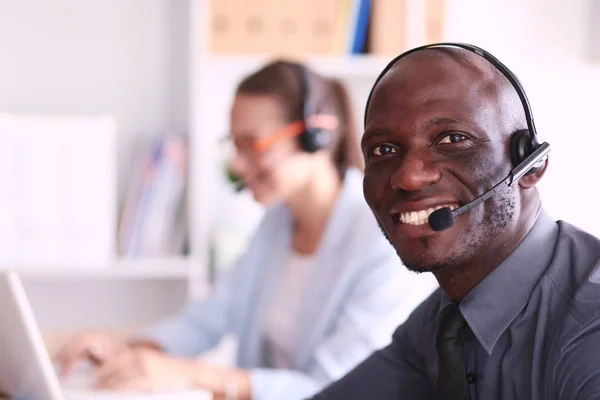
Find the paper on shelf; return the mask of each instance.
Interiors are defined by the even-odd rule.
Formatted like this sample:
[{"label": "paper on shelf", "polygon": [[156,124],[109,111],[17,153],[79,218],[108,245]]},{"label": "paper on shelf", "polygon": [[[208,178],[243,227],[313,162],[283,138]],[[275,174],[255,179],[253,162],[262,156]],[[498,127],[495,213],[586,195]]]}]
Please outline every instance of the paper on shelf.
[{"label": "paper on shelf", "polygon": [[116,217],[116,150],[115,145],[116,125],[112,117],[55,116],[26,114],[20,115],[0,114],[0,188],[3,194],[0,204],[0,236],[6,248],[0,252],[0,267],[42,267],[104,265],[113,260]]}]

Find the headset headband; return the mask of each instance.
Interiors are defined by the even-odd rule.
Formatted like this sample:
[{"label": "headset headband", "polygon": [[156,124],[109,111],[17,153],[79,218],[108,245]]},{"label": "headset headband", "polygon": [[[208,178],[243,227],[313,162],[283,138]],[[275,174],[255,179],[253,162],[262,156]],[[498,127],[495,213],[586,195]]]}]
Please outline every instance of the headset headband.
[{"label": "headset headband", "polygon": [[448,43],[439,43],[426,45],[414,48],[403,53],[396,57],[385,67],[376,80],[370,92],[366,103],[364,121],[365,127],[369,105],[375,88],[378,83],[395,64],[400,59],[412,53],[426,49],[437,48],[446,48],[450,47],[459,48],[472,52],[484,58],[489,62],[508,79],[518,94],[524,110],[528,129],[534,139],[537,139],[537,133],[534,122],[531,107],[524,89],[520,82],[514,73],[494,56],[490,53],[476,46],[468,44],[446,42]]},{"label": "headset headband", "polygon": [[305,122],[308,116],[315,112],[310,102],[311,98],[310,87],[308,73],[307,69],[303,65],[298,63],[294,63],[293,66],[297,69],[299,78],[300,88],[300,94],[302,101],[302,118]]}]

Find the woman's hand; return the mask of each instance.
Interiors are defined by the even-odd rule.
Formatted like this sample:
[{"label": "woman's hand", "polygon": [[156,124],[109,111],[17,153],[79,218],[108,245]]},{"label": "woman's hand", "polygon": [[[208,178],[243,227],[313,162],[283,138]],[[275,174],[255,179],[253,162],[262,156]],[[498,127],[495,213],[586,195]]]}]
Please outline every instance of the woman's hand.
[{"label": "woman's hand", "polygon": [[151,349],[139,348],[131,350],[104,364],[97,369],[97,388],[108,390],[143,391],[178,390],[196,388],[205,389],[212,393],[215,400],[232,398],[226,395],[227,390],[238,400],[249,400],[251,396],[251,391],[249,375],[245,370],[210,365],[197,359],[189,359],[174,357]]},{"label": "woman's hand", "polygon": [[124,342],[118,341],[105,334],[99,333],[93,334],[84,334],[76,336],[66,344],[56,357],[56,360],[61,368],[61,375],[65,376],[69,374],[77,362],[83,360],[90,360],[96,364],[101,364],[111,359],[128,350],[127,346]]},{"label": "woman's hand", "polygon": [[122,353],[99,366],[96,371],[97,377],[96,386],[100,389],[111,390],[144,391],[176,390],[193,387],[195,383],[195,377],[199,372],[196,361],[190,359],[176,358],[155,350],[144,348],[136,348]]}]

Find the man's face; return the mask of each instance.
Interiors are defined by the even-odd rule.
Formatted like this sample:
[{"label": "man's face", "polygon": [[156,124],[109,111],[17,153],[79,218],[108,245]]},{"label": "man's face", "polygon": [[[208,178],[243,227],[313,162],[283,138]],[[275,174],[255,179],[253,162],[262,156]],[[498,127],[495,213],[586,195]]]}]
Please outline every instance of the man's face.
[{"label": "man's face", "polygon": [[440,232],[434,232],[426,222],[430,213],[441,206],[456,208],[469,202],[503,179],[510,170],[509,144],[515,113],[515,95],[492,69],[450,58],[421,57],[402,60],[389,71],[376,87],[369,107],[365,133],[362,140],[362,148],[365,160],[364,195],[386,235],[407,267],[416,271],[431,271],[460,265],[493,250],[505,240],[516,227],[520,210],[520,200],[514,187],[504,189],[494,197],[457,218],[454,227]]}]

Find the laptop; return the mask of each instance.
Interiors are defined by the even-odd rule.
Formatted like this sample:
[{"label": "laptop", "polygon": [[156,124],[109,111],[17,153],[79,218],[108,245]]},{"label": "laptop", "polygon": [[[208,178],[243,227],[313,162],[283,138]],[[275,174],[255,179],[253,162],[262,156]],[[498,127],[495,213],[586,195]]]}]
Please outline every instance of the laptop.
[{"label": "laptop", "polygon": [[0,312],[2,328],[0,332],[0,391],[12,399],[19,400],[144,400],[209,400],[213,398],[209,392],[198,390],[179,392],[148,393],[94,391],[90,389],[92,382],[91,369],[81,370],[79,374],[64,382],[60,382],[55,368],[48,354],[32,310],[18,274],[13,271],[0,271]]}]

